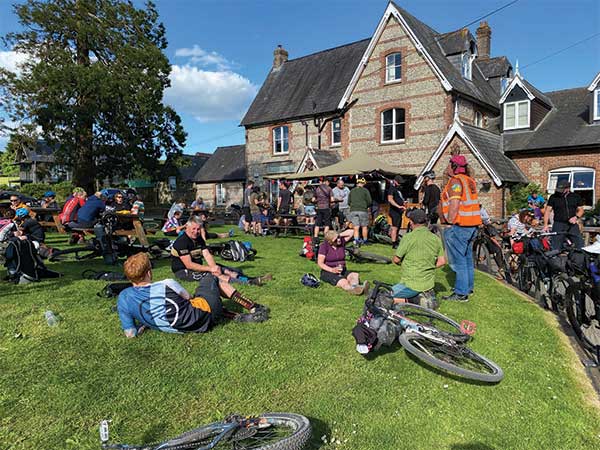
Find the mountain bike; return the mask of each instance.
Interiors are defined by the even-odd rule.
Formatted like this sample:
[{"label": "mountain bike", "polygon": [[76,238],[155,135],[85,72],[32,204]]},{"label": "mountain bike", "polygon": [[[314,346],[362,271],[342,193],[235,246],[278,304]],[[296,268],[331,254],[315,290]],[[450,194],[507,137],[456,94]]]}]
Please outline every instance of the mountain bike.
[{"label": "mountain bike", "polygon": [[494,274],[494,266],[495,264],[498,276],[512,284],[511,274],[508,263],[505,257],[504,247],[503,246],[504,242],[500,234],[492,224],[479,226],[473,245],[473,259],[475,267],[490,274]]},{"label": "mountain bike", "polygon": [[108,444],[109,438],[108,421],[102,421],[100,425],[100,434],[102,449],[140,450],[203,450],[220,449],[243,450],[300,450],[304,448],[311,436],[311,426],[309,420],[305,417],[297,414],[287,413],[265,413],[258,416],[246,417],[236,414],[230,415],[220,422],[216,422],[191,430],[171,439],[161,442],[135,446],[124,444]]},{"label": "mountain bike", "polygon": [[429,365],[458,376],[469,379],[489,383],[498,383],[504,378],[503,370],[494,362],[470,349],[467,345],[475,332],[476,324],[465,320],[460,324],[449,318],[433,310],[410,303],[401,303],[395,304],[382,302],[380,295],[383,291],[384,297],[390,298],[391,285],[374,280],[374,287],[368,297],[365,305],[368,312],[394,324],[399,334],[398,339],[404,349],[425,363]]}]

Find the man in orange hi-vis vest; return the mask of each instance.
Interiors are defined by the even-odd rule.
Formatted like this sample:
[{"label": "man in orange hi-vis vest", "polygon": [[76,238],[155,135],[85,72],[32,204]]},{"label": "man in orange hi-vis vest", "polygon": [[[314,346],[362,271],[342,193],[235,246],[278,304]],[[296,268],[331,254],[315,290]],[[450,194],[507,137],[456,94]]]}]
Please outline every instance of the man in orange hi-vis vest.
[{"label": "man in orange hi-vis vest", "polygon": [[442,222],[451,225],[444,233],[444,240],[450,266],[456,275],[454,293],[442,299],[453,301],[466,302],[474,287],[474,269],[472,253],[473,242],[478,226],[482,223],[480,214],[479,203],[475,181],[472,177],[468,176],[467,161],[464,155],[453,155],[450,161],[449,174],[451,178],[441,194],[440,209]]}]

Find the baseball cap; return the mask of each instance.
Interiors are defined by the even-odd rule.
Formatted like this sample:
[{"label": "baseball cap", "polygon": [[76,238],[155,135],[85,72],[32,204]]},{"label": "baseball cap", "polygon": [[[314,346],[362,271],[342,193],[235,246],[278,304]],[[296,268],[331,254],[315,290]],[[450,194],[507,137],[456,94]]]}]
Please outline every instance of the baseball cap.
[{"label": "baseball cap", "polygon": [[422,224],[427,222],[427,215],[423,209],[414,209],[407,214],[407,217],[416,224]]},{"label": "baseball cap", "polygon": [[366,184],[366,181],[364,177],[359,178],[357,179],[357,183]]},{"label": "baseball cap", "polygon": [[15,216],[19,218],[28,216],[29,214],[29,212],[27,208],[18,208],[15,212]]},{"label": "baseball cap", "polygon": [[466,166],[468,164],[465,156],[463,155],[455,155],[451,157],[450,162],[451,163],[456,165],[462,167]]},{"label": "baseball cap", "polygon": [[435,179],[436,174],[435,173],[433,170],[429,170],[431,171],[428,171],[423,174],[423,178]]},{"label": "baseball cap", "polygon": [[106,189],[102,189],[100,192],[101,196],[109,198],[107,197],[111,196],[109,195],[109,191]]}]

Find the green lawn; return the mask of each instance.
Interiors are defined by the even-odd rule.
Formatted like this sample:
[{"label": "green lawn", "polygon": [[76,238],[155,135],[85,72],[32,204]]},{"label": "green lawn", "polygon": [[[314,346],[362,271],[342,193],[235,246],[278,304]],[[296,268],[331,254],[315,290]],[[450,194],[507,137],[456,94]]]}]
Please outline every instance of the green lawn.
[{"label": "green lawn", "polygon": [[[442,304],[440,310],[453,318],[474,320],[479,327],[472,347],[503,367],[506,378],[497,386],[471,384],[441,374],[416,362],[398,346],[373,358],[364,358],[355,351],[351,330],[362,309],[362,298],[350,297],[330,286],[312,289],[301,286],[298,279],[307,270],[317,274],[316,265],[297,256],[301,243],[299,238],[253,238],[258,258],[242,265],[250,276],[272,271],[276,279],[264,288],[248,287],[242,290],[271,308],[272,320],[262,324],[227,324],[202,335],[171,335],[152,331],[129,341],[122,335],[117,315],[109,310],[114,301],[95,296],[104,283],[80,280],[80,273],[87,268],[103,268],[102,262],[64,262],[50,265],[66,277],[26,286],[0,285],[0,449],[99,449],[97,427],[101,419],[110,418],[113,441],[133,444],[163,439],[233,412],[291,411],[310,417],[314,428],[312,448],[365,450],[374,449],[600,449],[600,414],[594,405],[595,397],[550,314],[483,274],[477,274],[475,293],[468,304]],[[366,278],[394,281],[395,267],[376,265],[350,265]],[[48,327],[42,314],[49,308],[62,318],[58,327]],[[155,279],[170,277],[168,259],[157,263]],[[439,271],[437,291],[448,290],[449,271]],[[373,245],[374,250],[391,256],[391,249]],[[57,244],[63,238],[52,234],[50,244]]]}]

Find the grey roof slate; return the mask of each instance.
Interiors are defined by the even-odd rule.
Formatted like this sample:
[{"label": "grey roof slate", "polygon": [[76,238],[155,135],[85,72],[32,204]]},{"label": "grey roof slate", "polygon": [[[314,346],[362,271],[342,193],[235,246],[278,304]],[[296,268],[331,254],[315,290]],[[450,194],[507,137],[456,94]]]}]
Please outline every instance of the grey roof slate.
[{"label": "grey roof slate", "polygon": [[460,72],[446,57],[439,40],[441,35],[433,29],[419,20],[403,9],[393,3],[404,18],[409,26],[414,32],[438,67],[442,72],[454,90],[479,101],[497,110],[498,106],[499,95],[487,82],[476,64],[472,71],[472,80],[465,80]]},{"label": "grey roof slate", "polygon": [[289,119],[317,115],[336,111],[339,103],[371,39],[366,39],[295,59],[288,60],[279,69],[272,69],[242,121],[241,125],[246,126],[281,121]]},{"label": "grey roof slate", "polygon": [[446,55],[461,53],[469,49],[469,44],[471,40],[475,40],[469,30],[465,28],[450,32],[438,35],[438,41],[443,50]]},{"label": "grey roof slate", "polygon": [[550,92],[545,94],[552,103],[553,108],[535,130],[505,132],[502,137],[504,153],[511,153],[527,151],[558,150],[564,151],[571,147],[582,147],[595,146],[600,150],[600,123],[589,124],[589,106],[591,93],[584,87]]},{"label": "grey roof slate", "polygon": [[534,96],[549,106],[552,107],[553,105],[550,99],[543,93],[525,79],[522,79],[523,83],[531,92]]},{"label": "grey roof slate", "polygon": [[507,157],[502,150],[502,140],[501,136],[487,130],[466,124],[462,124],[462,128],[471,141],[479,151],[482,156],[503,182],[527,183],[527,179],[516,163]]},{"label": "grey roof slate", "polygon": [[189,165],[182,167],[178,168],[180,176],[183,181],[188,181],[193,182],[197,173],[200,169],[206,162],[211,156],[211,154],[199,152],[193,155],[182,155],[188,162],[189,160]]},{"label": "grey roof slate", "polygon": [[245,158],[245,145],[236,145],[232,146],[218,147],[211,156],[196,174],[195,179],[196,183],[215,183],[231,181],[242,181],[246,179],[247,174]]},{"label": "grey roof slate", "polygon": [[484,77],[488,78],[496,78],[506,76],[508,72],[512,67],[511,63],[506,56],[502,56],[498,57],[481,59],[475,59],[475,63],[483,73]]}]

